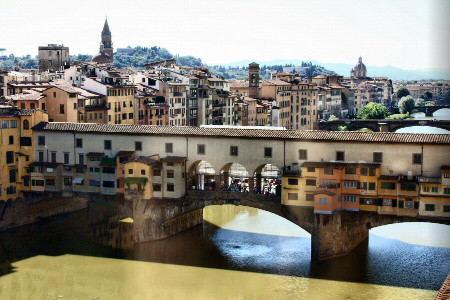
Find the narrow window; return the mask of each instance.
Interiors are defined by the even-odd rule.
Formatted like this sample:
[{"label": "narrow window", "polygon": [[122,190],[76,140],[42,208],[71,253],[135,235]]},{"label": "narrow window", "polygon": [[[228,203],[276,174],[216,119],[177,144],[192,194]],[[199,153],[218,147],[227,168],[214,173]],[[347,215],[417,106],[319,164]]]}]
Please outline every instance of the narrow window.
[{"label": "narrow window", "polygon": [[267,158],[271,158],[272,156],[272,148],[270,147],[265,147],[264,150],[264,157]]},{"label": "narrow window", "polygon": [[203,144],[198,144],[197,147],[197,154],[200,155],[204,155],[205,153],[205,145]]},{"label": "narrow window", "polygon": [[238,156],[238,146],[230,146],[230,156]]},{"label": "narrow window", "polygon": [[135,144],[135,150],[138,151],[142,151],[142,142],[138,141],[136,141]]},{"label": "narrow window", "polygon": [[173,143],[165,143],[165,152],[168,153],[173,153]]},{"label": "narrow window", "polygon": [[76,148],[83,148],[83,142],[82,138],[77,138],[76,141]]},{"label": "narrow window", "polygon": [[344,161],[345,159],[345,152],[343,151],[336,151],[336,160],[339,161]]},{"label": "narrow window", "polygon": [[421,164],[422,162],[422,154],[418,153],[414,153],[412,159],[412,163],[415,164]]},{"label": "narrow window", "polygon": [[299,152],[299,160],[307,160],[307,150],[305,149],[300,149]]},{"label": "narrow window", "polygon": [[383,153],[381,152],[374,152],[373,155],[373,162],[376,163],[382,163],[383,157]]},{"label": "narrow window", "polygon": [[112,148],[112,144],[111,140],[104,140],[104,150],[111,150]]},{"label": "narrow window", "polygon": [[45,145],[45,136],[38,136],[38,145],[43,146]]}]

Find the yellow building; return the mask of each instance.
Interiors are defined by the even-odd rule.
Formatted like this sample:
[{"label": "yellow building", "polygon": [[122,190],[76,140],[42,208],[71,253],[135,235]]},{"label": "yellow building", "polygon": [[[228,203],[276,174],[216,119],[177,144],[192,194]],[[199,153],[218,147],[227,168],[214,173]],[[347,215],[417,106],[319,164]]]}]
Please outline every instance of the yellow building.
[{"label": "yellow building", "polygon": [[135,119],[135,111],[134,86],[122,85],[107,85],[107,121],[105,121],[109,124],[121,124],[132,125],[136,124]]},{"label": "yellow building", "polygon": [[0,106],[0,129],[1,133],[0,138],[0,201],[14,200],[23,196],[23,191],[30,191],[30,178],[28,172],[28,165],[35,160],[34,154],[33,135],[32,127],[42,121],[48,122],[48,114],[38,110],[22,110],[9,106]]},{"label": "yellow building", "polygon": [[282,204],[286,205],[305,206],[314,206],[314,196],[316,191],[319,178],[319,168],[311,167],[302,167],[297,170],[293,169],[287,170],[288,169],[283,170],[282,183],[281,181],[282,187],[281,198]]},{"label": "yellow building", "polygon": [[441,177],[432,178],[426,177],[419,177],[420,191],[420,196],[419,215],[423,216],[432,217],[450,217],[450,167],[444,165],[441,169]]}]

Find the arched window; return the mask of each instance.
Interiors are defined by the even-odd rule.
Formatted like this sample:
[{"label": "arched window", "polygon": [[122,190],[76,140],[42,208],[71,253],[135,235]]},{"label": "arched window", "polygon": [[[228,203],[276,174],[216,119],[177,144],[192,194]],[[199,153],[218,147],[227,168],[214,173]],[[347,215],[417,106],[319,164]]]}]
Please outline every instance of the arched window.
[{"label": "arched window", "polygon": [[29,122],[26,118],[23,122],[23,128],[24,130],[28,130],[29,128]]}]

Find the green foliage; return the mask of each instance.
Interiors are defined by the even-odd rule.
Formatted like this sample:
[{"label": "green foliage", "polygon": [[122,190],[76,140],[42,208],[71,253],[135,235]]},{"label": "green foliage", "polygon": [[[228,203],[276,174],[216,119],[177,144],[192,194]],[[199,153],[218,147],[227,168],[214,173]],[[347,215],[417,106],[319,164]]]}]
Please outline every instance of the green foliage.
[{"label": "green foliage", "polygon": [[421,98],[423,98],[425,101],[431,99],[433,96],[431,92],[430,91],[426,91],[422,93]]},{"label": "green foliage", "polygon": [[124,179],[124,183],[128,185],[128,186],[132,184],[136,184],[140,185],[140,184],[144,185],[148,182],[148,178],[144,177],[128,177]]},{"label": "green foliage", "polygon": [[2,67],[6,68],[10,70],[17,65],[21,68],[28,69],[37,69],[38,67],[38,58],[36,55],[34,58],[29,55],[27,55],[20,57],[16,57],[12,54],[8,55],[10,56],[7,56],[0,58],[0,67]]},{"label": "green foliage", "polygon": [[408,95],[401,98],[398,104],[399,109],[400,113],[404,114],[407,113],[412,113],[415,107],[415,102],[412,96]]},{"label": "green foliage", "polygon": [[71,57],[71,62],[79,61],[84,62],[89,62],[91,61],[93,56],[92,55],[84,54],[80,54],[72,56]]},{"label": "green foliage", "polygon": [[366,105],[358,110],[357,114],[357,118],[360,119],[385,119],[388,115],[389,117],[389,113],[386,107],[378,103],[371,102]]},{"label": "green foliage", "polygon": [[404,114],[394,114],[387,117],[387,119],[394,120],[401,120],[409,118],[410,114],[408,113]]},{"label": "green foliage", "polygon": [[202,66],[202,62],[200,58],[198,58],[191,56],[181,56],[183,57],[178,57],[177,62],[178,65],[183,66],[194,67],[198,67]]},{"label": "green foliage", "polygon": [[408,89],[409,88],[404,87],[400,87],[397,92],[397,99],[400,99],[406,96],[410,95],[410,93]]},{"label": "green foliage", "polygon": [[333,121],[340,120],[334,115],[330,115],[329,119],[327,120],[329,121]]},{"label": "green foliage", "polygon": [[415,102],[415,106],[425,106],[425,100],[422,98],[418,98]]},{"label": "green foliage", "polygon": [[426,102],[425,106],[434,106],[437,104],[433,101],[430,101]]}]

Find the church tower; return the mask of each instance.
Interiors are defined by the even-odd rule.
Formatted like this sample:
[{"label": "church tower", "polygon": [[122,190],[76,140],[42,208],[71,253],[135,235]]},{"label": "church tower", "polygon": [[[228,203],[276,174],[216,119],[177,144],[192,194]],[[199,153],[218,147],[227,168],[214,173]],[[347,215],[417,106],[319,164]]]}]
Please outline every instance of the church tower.
[{"label": "church tower", "polygon": [[113,59],[113,47],[112,38],[107,19],[105,19],[105,21],[103,29],[101,35],[101,40],[104,47],[104,52]]},{"label": "church tower", "polygon": [[258,98],[259,94],[259,81],[260,69],[259,64],[258,64],[254,62],[249,64],[249,97],[252,98]]}]

